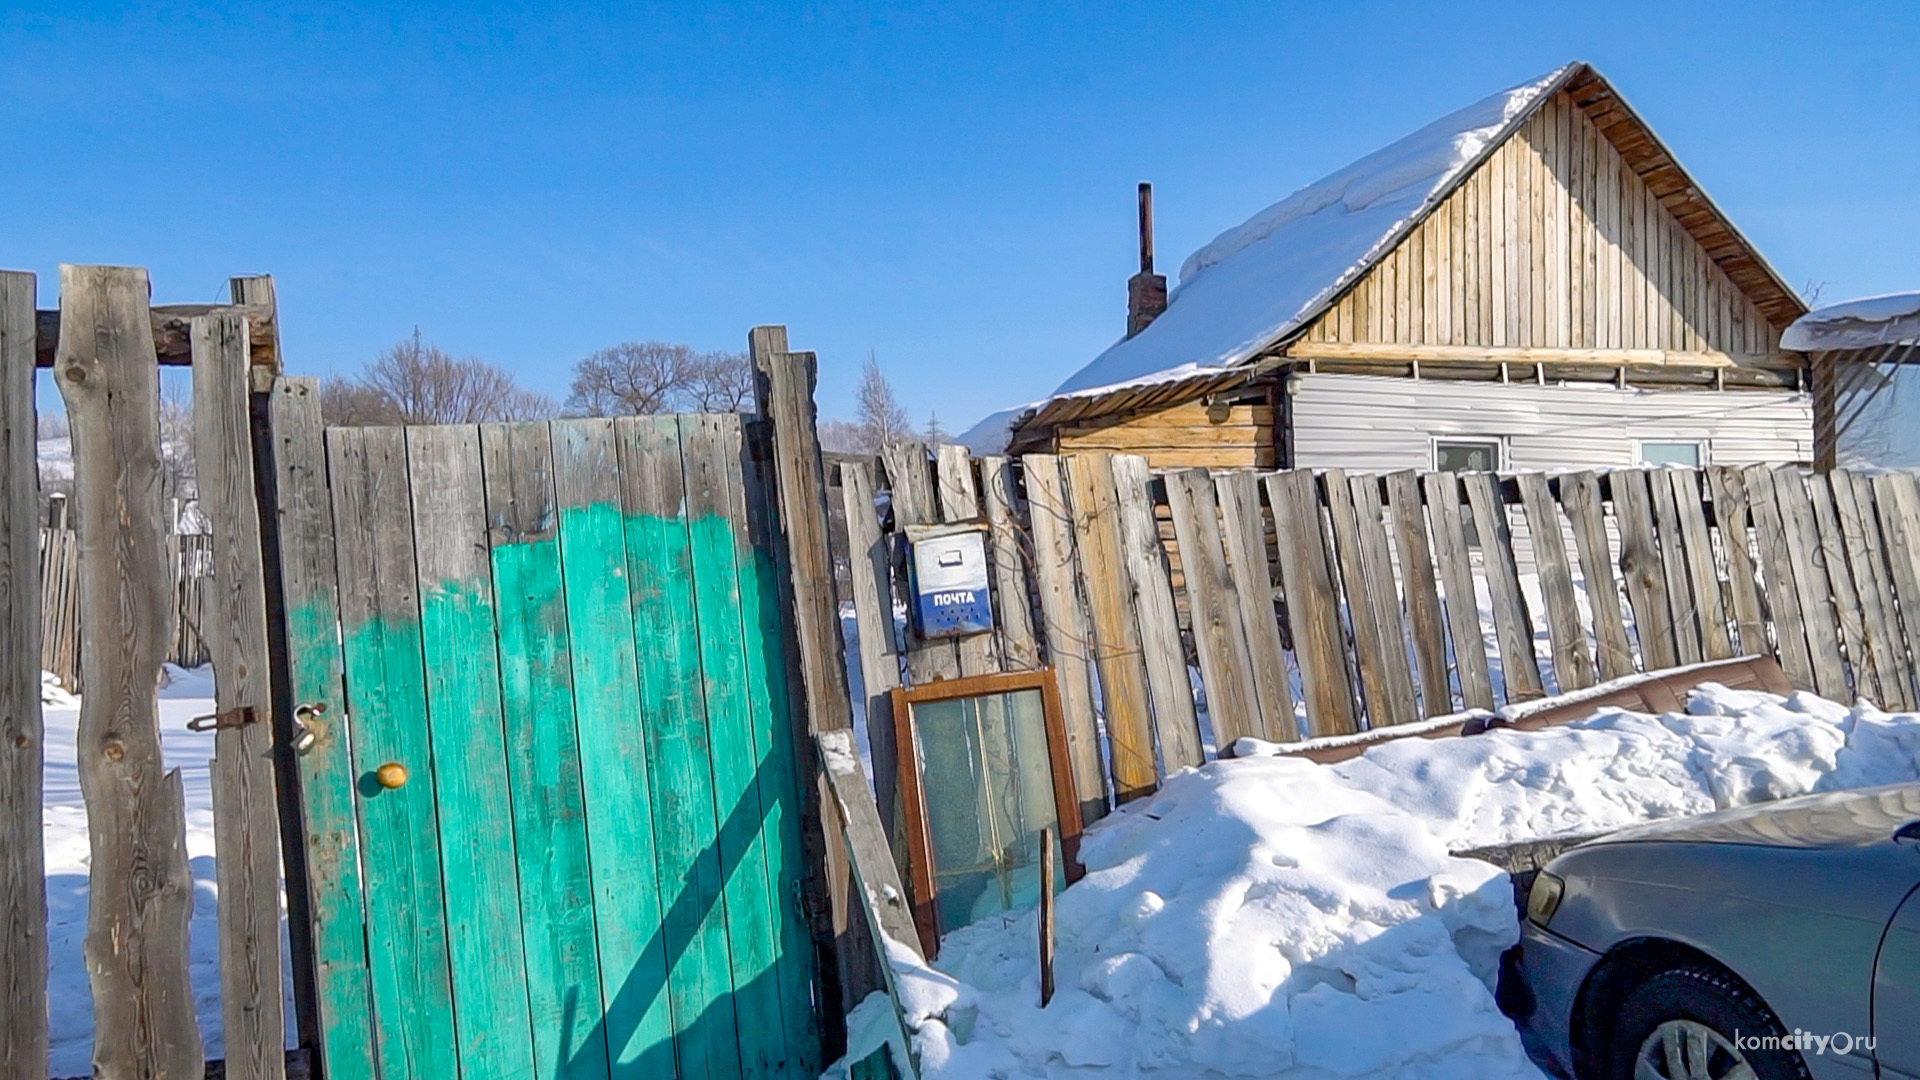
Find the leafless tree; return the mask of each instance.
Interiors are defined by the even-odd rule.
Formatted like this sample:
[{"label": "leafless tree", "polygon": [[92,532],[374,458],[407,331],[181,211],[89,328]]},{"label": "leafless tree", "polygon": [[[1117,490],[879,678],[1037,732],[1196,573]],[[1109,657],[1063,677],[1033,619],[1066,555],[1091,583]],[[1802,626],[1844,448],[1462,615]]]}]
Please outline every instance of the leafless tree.
[{"label": "leafless tree", "polygon": [[874,352],[870,349],[856,394],[856,421],[862,429],[863,449],[876,451],[882,446],[912,438],[914,434],[904,409],[900,404],[878,363]]},{"label": "leafless tree", "polygon": [[158,409],[162,475],[162,498],[188,500],[197,497],[191,382],[184,378],[162,376]]},{"label": "leafless tree", "polygon": [[675,396],[684,391],[692,378],[698,357],[688,345],[656,342],[627,342],[599,350],[576,364],[567,404],[570,410],[587,416],[644,415],[669,411]]},{"label": "leafless tree", "polygon": [[819,441],[824,451],[838,453],[872,453],[874,448],[866,445],[864,428],[857,422],[845,420],[829,419],[818,422],[817,428]]},{"label": "leafless tree", "polygon": [[460,360],[422,339],[418,329],[411,337],[387,349],[358,378],[329,380],[322,388],[322,415],[332,424],[460,424],[536,419],[557,411],[550,398],[521,387],[509,372],[475,358]]},{"label": "leafless tree", "polygon": [[699,412],[749,412],[753,410],[754,374],[748,355],[743,352],[710,351],[700,354],[695,360],[685,394],[686,405]]}]

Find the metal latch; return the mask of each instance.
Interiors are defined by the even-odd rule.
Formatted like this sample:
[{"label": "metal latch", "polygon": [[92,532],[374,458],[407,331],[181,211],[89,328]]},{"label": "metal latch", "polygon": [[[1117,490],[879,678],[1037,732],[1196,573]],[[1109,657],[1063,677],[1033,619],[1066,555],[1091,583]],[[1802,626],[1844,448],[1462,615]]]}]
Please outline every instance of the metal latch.
[{"label": "metal latch", "polygon": [[188,731],[201,732],[219,729],[240,728],[258,721],[255,709],[251,706],[243,706],[238,708],[207,715],[194,717],[187,722],[186,727]]}]

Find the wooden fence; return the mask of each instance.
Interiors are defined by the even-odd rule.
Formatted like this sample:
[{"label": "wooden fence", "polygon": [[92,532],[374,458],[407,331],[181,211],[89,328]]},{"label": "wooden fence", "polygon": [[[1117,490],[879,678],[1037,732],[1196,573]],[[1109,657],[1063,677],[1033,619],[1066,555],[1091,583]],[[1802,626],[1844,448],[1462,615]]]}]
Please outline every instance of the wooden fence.
[{"label": "wooden fence", "polygon": [[[1529,700],[1651,670],[1754,654],[1776,655],[1794,685],[1845,702],[1859,695],[1891,709],[1920,705],[1913,635],[1920,613],[1920,493],[1914,475],[1808,474],[1797,466],[1513,474],[1173,471],[1153,476],[1138,456],[1098,454],[971,460],[963,447],[889,447],[874,467],[854,460],[840,465],[855,572],[852,586],[869,717],[887,717],[887,689],[960,674],[1052,664],[1060,681],[1076,781],[1086,817],[1156,788],[1160,777],[1246,737],[1278,742],[1353,732]],[[910,524],[983,520],[989,529],[997,632],[953,643],[896,634],[891,607],[906,598],[899,534]],[[898,827],[890,725],[869,719],[878,796]],[[1197,671],[1205,710],[1197,712],[1188,669]]]},{"label": "wooden fence", "polygon": [[[41,582],[41,669],[54,674],[66,690],[80,692],[80,645],[82,637],[79,615],[78,539],[73,528],[45,526],[39,530]],[[207,606],[214,597],[212,535],[202,533],[170,534],[167,539],[167,560],[171,577],[172,614],[166,662],[182,667],[196,667],[211,662],[212,652],[201,631],[207,620]]]}]

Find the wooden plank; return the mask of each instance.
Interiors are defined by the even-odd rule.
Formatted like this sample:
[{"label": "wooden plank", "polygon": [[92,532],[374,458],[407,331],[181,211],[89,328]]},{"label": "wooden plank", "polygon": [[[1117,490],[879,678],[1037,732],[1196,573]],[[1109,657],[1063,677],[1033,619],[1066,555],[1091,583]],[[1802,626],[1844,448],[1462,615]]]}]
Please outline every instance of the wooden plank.
[{"label": "wooden plank", "polygon": [[1681,528],[1674,490],[1666,475],[1669,470],[1655,469],[1647,473],[1649,492],[1660,553],[1660,568],[1673,617],[1675,649],[1681,664],[1695,664],[1702,660],[1703,599],[1694,595],[1687,565],[1687,553],[1681,538]]},{"label": "wooden plank", "polygon": [[1543,600],[1558,693],[1584,688],[1595,683],[1595,668],[1582,633],[1576,597],[1562,530],[1545,474],[1521,472],[1514,477],[1528,529]]},{"label": "wooden plank", "polygon": [[1496,642],[1501,655],[1506,700],[1512,702],[1545,696],[1533,644],[1532,626],[1518,581],[1513,556],[1510,526],[1492,473],[1474,472],[1462,477],[1473,513],[1482,553],[1495,627]]},{"label": "wooden plank", "polygon": [[1882,531],[1875,511],[1874,494],[1869,477],[1861,473],[1837,471],[1830,476],[1848,561],[1864,611],[1869,649],[1883,698],[1877,700],[1884,708],[1909,710],[1915,707],[1908,656],[1900,630]]},{"label": "wooden plank", "polygon": [[[279,368],[277,315],[271,298],[270,277],[260,276],[232,279],[249,282],[268,281],[266,293],[243,288],[233,304],[191,304],[153,305],[147,314],[149,322],[147,337],[154,347],[148,362],[163,366],[189,366],[191,362],[190,325],[193,318],[214,315],[237,315],[247,318],[254,364],[275,373]],[[43,368],[56,367],[56,345],[64,320],[60,310],[38,310],[27,332],[37,337],[36,365]]]},{"label": "wooden plank", "polygon": [[[755,1021],[736,1025],[742,1076],[760,1078],[788,1075],[786,1039],[789,1030],[806,1028],[811,1017],[787,1016],[776,969],[783,939],[779,883],[782,852],[762,825],[776,809],[777,785],[759,786],[761,770],[789,767],[789,759],[772,759],[764,676],[754,681],[762,700],[750,695],[740,557],[752,558],[751,543],[736,544],[736,520],[744,538],[744,499],[734,499],[738,482],[728,476],[728,456],[737,462],[741,447],[738,414],[677,417],[684,472],[684,507],[689,540],[693,609],[698,615],[698,690],[704,690],[715,808],[722,822],[718,846],[723,871],[735,1012]],[[688,1019],[676,1017],[684,1032]]]},{"label": "wooden plank", "polygon": [[1400,702],[1389,672],[1389,655],[1375,605],[1371,601],[1350,486],[1342,469],[1323,470],[1320,480],[1334,539],[1334,560],[1342,593],[1368,728],[1401,722],[1413,712],[1410,702]]},{"label": "wooden plank", "polygon": [[1314,476],[1311,470],[1290,470],[1265,477],[1269,503],[1273,513],[1283,592],[1312,736],[1352,733],[1357,727],[1353,694],[1346,661],[1345,640],[1338,616],[1338,597],[1325,546]]},{"label": "wooden plank", "polygon": [[[948,523],[975,522],[982,518],[971,461],[967,447],[944,443],[935,450],[942,519]],[[989,632],[961,637],[954,643],[962,676],[997,673],[1002,670],[995,646],[995,636]]]},{"label": "wooden plank", "polygon": [[[941,521],[936,490],[928,474],[928,454],[922,443],[891,443],[883,447],[881,456],[887,475],[896,534],[903,535],[909,526],[937,524]],[[910,685],[924,685],[936,679],[955,678],[962,675],[959,643],[951,639],[926,639],[919,636],[910,617],[907,645],[907,669]],[[906,569],[903,563],[894,570],[902,596],[908,596]],[[910,558],[910,551],[903,544],[896,554],[902,558]]]},{"label": "wooden plank", "polygon": [[1392,723],[1409,722],[1419,717],[1405,631],[1406,622],[1400,602],[1398,583],[1387,540],[1379,477],[1361,476],[1348,478],[1357,527],[1358,552],[1367,584],[1366,600],[1372,609],[1390,696]]},{"label": "wooden plank", "polygon": [[512,804],[502,714],[496,620],[487,545],[485,509],[478,428],[464,426],[405,428],[406,455],[413,514],[433,786],[437,804],[455,1017],[463,1078],[524,1076],[536,1061],[527,991],[522,914],[513,849],[499,842],[498,813]]},{"label": "wooden plank", "polygon": [[45,1080],[48,1062],[47,959],[43,831],[44,730],[41,715],[42,577],[37,505],[37,441],[34,400],[36,278],[28,272],[0,271],[0,835],[11,839],[0,854],[0,1002],[0,1080]]},{"label": "wooden plank", "polygon": [[1560,477],[1560,501],[1572,527],[1594,631],[1596,661],[1599,679],[1612,680],[1634,673],[1633,657],[1620,606],[1620,586],[1614,574],[1598,477],[1589,470]]},{"label": "wooden plank", "polygon": [[227,1073],[236,1080],[274,1079],[285,1076],[285,1025],[281,989],[279,822],[273,758],[272,708],[265,579],[249,417],[249,364],[246,321],[237,315],[195,318],[192,325],[193,434],[199,507],[210,524],[214,581],[220,583],[201,628],[215,672],[215,709],[223,715],[253,709],[254,723],[217,728],[210,770],[215,806],[222,1022]]},{"label": "wooden plank", "polygon": [[1151,479],[1146,459],[1132,455],[1114,455],[1112,465],[1119,508],[1124,561],[1136,599],[1141,639],[1153,708],[1153,723],[1165,771],[1201,765],[1204,755],[1180,633],[1170,573],[1149,494]]},{"label": "wooden plank", "polygon": [[1092,661],[1091,632],[1078,590],[1072,514],[1060,460],[1052,455],[1027,455],[1021,460],[1026,476],[1029,511],[1035,554],[1035,568],[1047,651],[1060,690],[1074,781],[1084,821],[1089,823],[1104,816],[1107,810],[1105,772],[1102,762],[1091,681]]},{"label": "wooden plank", "polygon": [[1243,737],[1264,738],[1265,733],[1240,608],[1228,564],[1213,479],[1205,469],[1191,469],[1168,474],[1165,479],[1168,501],[1182,564],[1182,571],[1211,728],[1217,749],[1225,754]]},{"label": "wooden plank", "polygon": [[1748,498],[1760,555],[1764,591],[1774,627],[1778,657],[1789,680],[1797,689],[1815,689],[1813,664],[1798,592],[1793,577],[1795,566],[1787,545],[1785,523],[1775,495],[1772,474],[1760,466],[1749,466],[1742,474],[1743,487]]},{"label": "wooden plank", "polygon": [[1480,621],[1461,506],[1459,478],[1454,473],[1438,472],[1423,475],[1421,479],[1431,519],[1434,550],[1440,585],[1444,592],[1446,618],[1453,649],[1456,678],[1463,707],[1492,709],[1494,702],[1486,645]]},{"label": "wooden plank", "polygon": [[1125,563],[1125,548],[1120,531],[1120,513],[1110,455],[1071,455],[1064,458],[1074,511],[1073,521],[1082,589],[1087,597],[1094,637],[1096,670],[1098,674],[1116,801],[1124,802],[1150,793],[1158,787],[1146,671],[1133,588]]},{"label": "wooden plank", "polygon": [[1413,649],[1419,677],[1422,712],[1429,717],[1453,712],[1446,647],[1446,626],[1439,599],[1427,521],[1417,475],[1412,469],[1386,475],[1387,501],[1413,639]]},{"label": "wooden plank", "polygon": [[546,423],[486,425],[480,429],[485,523],[497,617],[501,699],[515,856],[517,862],[529,1007],[536,1061],[559,1063],[555,1074],[585,1079],[608,1076],[605,1037],[596,1010],[578,1007],[602,1000],[581,767],[582,752],[575,723],[571,632],[566,617],[550,434]]},{"label": "wooden plank", "polygon": [[1671,488],[1685,549],[1687,573],[1698,612],[1704,660],[1730,659],[1736,656],[1728,626],[1728,614],[1704,509],[1703,472],[1689,469],[1668,469],[1663,473]]},{"label": "wooden plank", "polygon": [[1251,471],[1221,473],[1216,479],[1233,596],[1238,604],[1246,641],[1254,691],[1253,703],[1261,720],[1262,738],[1274,742],[1292,742],[1299,738],[1294,701],[1278,624],[1272,570],[1268,557],[1258,481]]},{"label": "wooden plank", "polygon": [[817,360],[812,352],[787,352],[784,327],[757,327],[750,333],[749,351],[755,365],[757,413],[771,424],[774,453],[773,475],[778,496],[779,515],[790,563],[795,620],[809,731],[839,730],[851,727],[851,705],[845,681],[844,644],[840,628],[828,536],[824,473],[820,455],[812,396],[817,376]]},{"label": "wooden plank", "polygon": [[1008,671],[1032,670],[1040,666],[1039,650],[1032,623],[1025,558],[1022,551],[1016,480],[1010,460],[992,455],[980,460],[987,518],[989,522],[995,593],[995,610],[1002,661]]},{"label": "wooden plank", "polygon": [[1881,689],[1877,666],[1867,643],[1868,635],[1861,592],[1855,582],[1846,539],[1843,535],[1835,505],[1836,495],[1828,473],[1816,473],[1806,478],[1817,539],[1820,563],[1826,570],[1848,667],[1853,681],[1853,698],[1864,697],[1877,702],[1887,700]]},{"label": "wooden plank", "polygon": [[1715,526],[1719,532],[1728,572],[1727,588],[1738,638],[1737,646],[1740,653],[1748,655],[1772,655],[1773,649],[1768,639],[1765,616],[1758,591],[1748,526],[1749,508],[1745,483],[1738,469],[1727,466],[1714,466],[1704,470],[1713,506]]},{"label": "wooden plank", "polygon": [[72,428],[79,563],[82,702],[78,727],[77,772],[89,819],[91,868],[85,957],[94,1004],[96,1072],[108,1076],[197,1076],[202,1068],[202,1046],[189,979],[187,930],[193,889],[185,854],[181,774],[164,770],[154,689],[170,631],[158,425],[158,381],[147,303],[149,285],[144,269],[61,266],[61,318],[54,370]]},{"label": "wooden plank", "polygon": [[1654,527],[1650,492],[1645,469],[1613,470],[1607,478],[1619,528],[1621,548],[1619,563],[1633,614],[1642,663],[1646,671],[1678,665],[1680,661],[1663,566],[1660,559]]},{"label": "wooden plank", "polygon": [[1851,700],[1838,624],[1833,605],[1833,586],[1821,561],[1820,542],[1815,528],[1810,498],[1797,466],[1781,466],[1772,470],[1775,502],[1781,514],[1787,553],[1793,564],[1793,577],[1806,627],[1808,646],[1813,665],[1814,687],[1822,696],[1841,702]]},{"label": "wooden plank", "polygon": [[848,530],[851,579],[869,750],[874,768],[874,796],[895,852],[904,858],[904,809],[899,802],[897,748],[894,742],[890,692],[901,685],[900,662],[895,640],[889,546],[879,527],[870,465],[864,462],[843,462],[839,469]]},{"label": "wooden plank", "polygon": [[310,743],[296,757],[307,871],[308,902],[314,943],[318,1046],[314,1048],[326,1076],[340,1080],[371,1080],[376,1074],[371,989],[355,792],[356,777],[343,718],[347,715],[333,521],[327,487],[327,467],[317,379],[277,379],[269,403],[277,508],[278,568],[286,622],[286,647],[290,697]]},{"label": "wooden plank", "polygon": [[[1907,649],[1907,671],[1909,675],[1920,662],[1913,640],[1920,625],[1920,491],[1916,491],[1909,478],[1901,474],[1883,474],[1870,477],[1859,477],[1861,489],[1872,489],[1873,504],[1884,541],[1889,579],[1895,591],[1893,611],[1905,632],[1900,639]],[[1914,694],[1915,688],[1910,681],[1906,690]]]},{"label": "wooden plank", "polygon": [[[676,549],[674,524],[648,512],[648,466],[677,477],[677,454],[644,456],[635,419],[556,421],[549,426],[566,615],[570,638],[574,722],[583,751],[580,763],[609,1070],[614,1075],[670,1074],[675,1062],[673,1014],[728,1016],[731,1004],[724,916],[715,901],[722,887],[702,730],[688,724],[684,687],[669,685],[664,671],[652,682],[641,681],[642,644],[651,667],[671,650],[685,650],[687,597],[660,592],[673,586],[674,553],[684,563],[684,530]],[[681,1048],[688,1072],[727,1066],[731,1045],[710,1039]],[[663,883],[673,883],[678,895],[663,898]]]}]

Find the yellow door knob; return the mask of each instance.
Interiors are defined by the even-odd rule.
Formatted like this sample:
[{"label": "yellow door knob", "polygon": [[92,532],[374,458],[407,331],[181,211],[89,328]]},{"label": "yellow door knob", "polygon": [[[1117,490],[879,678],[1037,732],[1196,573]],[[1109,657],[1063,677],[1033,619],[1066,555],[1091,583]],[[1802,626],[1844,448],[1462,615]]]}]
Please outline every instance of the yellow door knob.
[{"label": "yellow door knob", "polygon": [[375,772],[375,779],[383,787],[387,789],[397,789],[403,786],[408,780],[408,773],[405,767],[396,762],[389,762],[379,767]]}]

